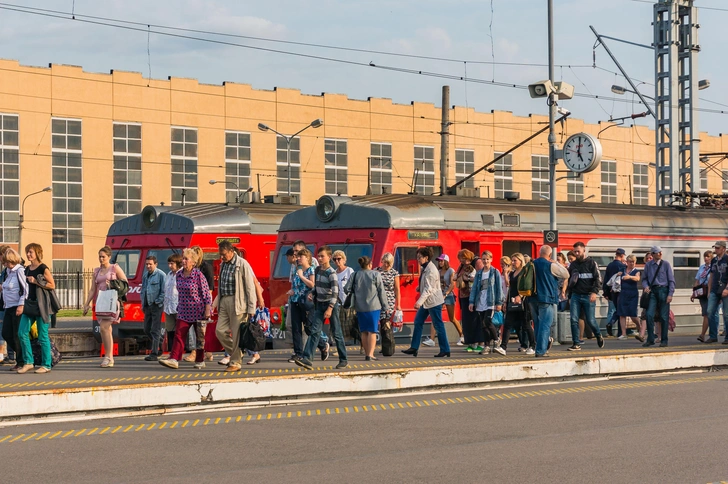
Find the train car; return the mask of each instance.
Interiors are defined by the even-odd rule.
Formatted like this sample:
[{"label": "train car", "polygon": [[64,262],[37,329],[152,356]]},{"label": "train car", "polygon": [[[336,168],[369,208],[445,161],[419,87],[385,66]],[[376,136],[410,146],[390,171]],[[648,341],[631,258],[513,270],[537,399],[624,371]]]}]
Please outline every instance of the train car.
[{"label": "train car", "polygon": [[264,289],[266,304],[270,304],[270,294],[268,290],[272,255],[275,247],[277,230],[283,217],[301,206],[267,203],[247,204],[198,204],[181,207],[161,206],[146,206],[141,213],[115,222],[109,229],[106,242],[113,250],[113,261],[121,265],[129,280],[130,290],[124,307],[125,315],[120,324],[114,326],[119,336],[138,336],[143,333],[143,316],[140,304],[140,293],[145,258],[150,255],[156,255],[160,269],[167,271],[167,258],[173,253],[180,253],[184,249],[198,244],[205,254],[205,260],[218,261],[218,244],[225,239],[237,247],[248,261]]},{"label": "train car", "polygon": [[[549,208],[546,202],[537,201],[486,199],[451,196],[425,196],[392,194],[349,198],[324,196],[312,207],[303,208],[284,217],[278,235],[274,270],[270,286],[273,305],[283,304],[289,285],[285,252],[296,239],[304,240],[312,249],[324,244],[346,251],[349,266],[358,270],[357,258],[362,255],[372,256],[375,267],[385,252],[394,254],[396,270],[400,273],[402,306],[406,322],[413,322],[418,270],[415,254],[419,247],[430,246],[436,255],[446,253],[456,269],[458,264],[456,257],[458,250],[468,249],[477,254],[489,249],[494,255],[494,265],[498,268],[500,256],[520,252],[534,257],[543,242],[543,231],[549,229]],[[665,259],[673,264],[677,285],[676,294],[672,306],[682,328],[699,326],[701,321],[699,305],[689,300],[696,272],[702,261],[702,252],[710,248],[716,240],[725,240],[728,234],[728,213],[711,209],[684,209],[579,203],[558,203],[559,248],[566,253],[576,241],[582,241],[602,269],[613,259],[616,248],[620,247],[635,255],[640,266],[652,245],[661,245]],[[607,301],[600,298],[599,316],[606,316]]]}]

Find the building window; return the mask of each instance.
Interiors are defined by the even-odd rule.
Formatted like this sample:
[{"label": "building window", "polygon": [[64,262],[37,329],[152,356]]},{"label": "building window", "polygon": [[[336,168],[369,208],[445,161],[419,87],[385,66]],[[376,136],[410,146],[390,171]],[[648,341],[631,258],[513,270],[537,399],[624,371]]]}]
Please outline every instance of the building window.
[{"label": "building window", "polygon": [[373,194],[379,194],[392,193],[392,148],[391,144],[383,143],[370,143],[370,185]]},{"label": "building window", "polygon": [[225,138],[226,192],[226,201],[231,202],[235,201],[239,194],[250,188],[251,158],[251,145],[249,133],[235,132],[226,132]]},{"label": "building window", "polygon": [[700,171],[700,192],[703,193],[708,193],[708,168],[701,168]]},{"label": "building window", "polygon": [[550,193],[549,174],[549,156],[532,155],[532,200],[548,199]]},{"label": "building window", "polygon": [[[457,149],[455,150],[456,172],[456,182],[458,182],[465,178],[474,172],[474,150]],[[474,177],[461,184],[465,188],[474,188]]]},{"label": "building window", "polygon": [[83,271],[83,260],[66,260],[62,259],[60,260],[53,260],[52,266],[52,270],[55,277],[60,274],[78,273]]},{"label": "building window", "polygon": [[633,203],[636,205],[648,205],[648,164],[637,164],[637,163],[633,165]]},{"label": "building window", "polygon": [[722,193],[724,194],[728,194],[728,170],[722,170]]},{"label": "building window", "polygon": [[574,179],[567,179],[567,200],[574,202],[580,202],[584,201],[584,182],[580,173],[579,177]]},{"label": "building window", "polygon": [[2,180],[0,187],[0,241],[7,243],[18,243],[19,209],[19,147],[18,115],[0,114],[0,176]]},{"label": "building window", "polygon": [[172,127],[171,132],[171,189],[172,205],[180,205],[184,203],[196,203],[198,200],[198,159],[197,130],[193,128],[178,128]]},{"label": "building window", "polygon": [[135,124],[114,123],[113,128],[114,186],[114,219],[118,220],[134,214],[140,213],[142,208],[141,203],[142,168],[141,159],[141,125]]},{"label": "building window", "polygon": [[82,243],[82,124],[80,120],[62,119],[53,118],[52,125],[52,243],[69,243],[78,244]]},{"label": "building window", "polygon": [[[292,194],[300,194],[300,138],[295,138],[291,139],[290,144],[290,178],[289,178],[287,158],[287,145],[285,137],[277,136],[277,191],[279,195],[286,195],[290,192]],[[289,179],[290,181],[290,191],[289,188]]]},{"label": "building window", "polygon": [[617,204],[617,184],[616,161],[612,160],[605,160],[601,162],[601,199],[602,203]]},{"label": "building window", "polygon": [[[495,172],[494,176],[495,186],[495,194],[496,198],[504,198],[505,191],[511,191],[513,188],[513,171],[512,173],[513,166],[512,155],[508,154],[500,159],[495,164]],[[496,158],[503,154],[497,152],[493,154]]]},{"label": "building window", "polygon": [[434,147],[414,146],[414,169],[417,174],[416,178],[415,191],[421,195],[431,195],[434,191],[435,178],[434,163]]},{"label": "building window", "polygon": [[348,194],[347,183],[348,162],[347,147],[347,140],[339,140],[325,139],[325,193],[329,195]]}]

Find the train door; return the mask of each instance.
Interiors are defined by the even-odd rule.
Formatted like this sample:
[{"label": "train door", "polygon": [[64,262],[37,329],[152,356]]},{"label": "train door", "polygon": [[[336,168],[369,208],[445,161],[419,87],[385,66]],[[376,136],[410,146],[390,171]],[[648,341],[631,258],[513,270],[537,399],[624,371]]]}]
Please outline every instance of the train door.
[{"label": "train door", "polygon": [[[478,255],[480,254],[480,243],[477,241],[462,241],[461,244],[461,250],[468,250],[472,252],[473,254]],[[451,265],[453,263],[452,259],[451,261]]]},{"label": "train door", "polygon": [[517,252],[529,257],[534,258],[538,257],[535,251],[535,243],[531,240],[503,240],[502,245],[502,254],[510,257],[513,254]]},{"label": "train door", "polygon": [[[416,256],[416,252],[421,245],[401,245],[395,247],[394,255],[395,259],[394,266],[400,275],[400,303],[404,316],[404,320],[408,322],[414,321],[415,312],[414,305],[420,295],[417,291],[419,280],[420,268]],[[433,251],[433,262],[442,252],[442,246],[429,246]]]}]

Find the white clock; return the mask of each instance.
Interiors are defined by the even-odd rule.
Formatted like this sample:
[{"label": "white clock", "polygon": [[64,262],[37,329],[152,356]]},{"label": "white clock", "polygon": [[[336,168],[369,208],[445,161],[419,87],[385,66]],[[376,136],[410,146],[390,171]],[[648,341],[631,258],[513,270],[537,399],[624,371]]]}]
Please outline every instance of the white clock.
[{"label": "white clock", "polygon": [[584,133],[578,133],[569,137],[564,145],[563,152],[563,160],[568,169],[577,173],[584,173],[591,172],[599,166],[602,156],[602,149],[600,141],[595,137],[590,134]]}]

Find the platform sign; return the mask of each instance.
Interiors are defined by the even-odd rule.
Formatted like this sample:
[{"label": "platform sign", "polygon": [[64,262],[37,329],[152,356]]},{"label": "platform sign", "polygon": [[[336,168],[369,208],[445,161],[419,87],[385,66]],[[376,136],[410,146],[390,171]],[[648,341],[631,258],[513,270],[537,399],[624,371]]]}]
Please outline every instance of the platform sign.
[{"label": "platform sign", "polygon": [[554,248],[557,248],[559,243],[558,236],[558,230],[543,230],[543,244],[548,245]]}]

